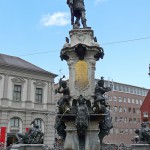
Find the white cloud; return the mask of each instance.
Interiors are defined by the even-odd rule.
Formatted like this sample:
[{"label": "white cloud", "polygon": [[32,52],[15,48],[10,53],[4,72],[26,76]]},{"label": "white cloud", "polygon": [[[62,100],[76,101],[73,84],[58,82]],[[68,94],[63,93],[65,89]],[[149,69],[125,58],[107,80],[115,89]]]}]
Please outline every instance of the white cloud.
[{"label": "white cloud", "polygon": [[95,0],[95,5],[97,5],[101,2],[108,1],[106,0]]},{"label": "white cloud", "polygon": [[47,27],[50,26],[64,26],[70,23],[70,14],[65,12],[56,12],[56,13],[44,15],[41,19],[41,23],[42,25]]}]

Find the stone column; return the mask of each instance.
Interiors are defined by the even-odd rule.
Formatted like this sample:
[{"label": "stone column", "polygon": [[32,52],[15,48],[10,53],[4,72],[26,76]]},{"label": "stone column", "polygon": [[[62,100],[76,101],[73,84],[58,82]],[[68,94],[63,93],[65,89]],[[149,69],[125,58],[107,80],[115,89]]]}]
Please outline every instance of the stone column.
[{"label": "stone column", "polygon": [[31,99],[31,78],[28,78],[27,81],[27,100],[25,102],[25,108],[30,109],[34,109],[34,103]]},{"label": "stone column", "polygon": [[48,86],[47,99],[47,103],[50,103],[48,104],[52,103],[52,99],[53,95],[52,97],[53,92],[52,89],[53,91],[52,86],[53,83],[52,82],[48,82]]},{"label": "stone column", "polygon": [[52,104],[55,104],[56,103],[54,97],[54,91],[53,93],[54,88],[54,84],[55,83],[51,82],[51,100]]},{"label": "stone column", "polygon": [[27,101],[31,101],[31,80],[32,79],[28,78],[27,87]]},{"label": "stone column", "polygon": [[8,91],[8,80],[9,76],[7,75],[5,75],[4,84],[3,99],[8,99],[7,95]]}]

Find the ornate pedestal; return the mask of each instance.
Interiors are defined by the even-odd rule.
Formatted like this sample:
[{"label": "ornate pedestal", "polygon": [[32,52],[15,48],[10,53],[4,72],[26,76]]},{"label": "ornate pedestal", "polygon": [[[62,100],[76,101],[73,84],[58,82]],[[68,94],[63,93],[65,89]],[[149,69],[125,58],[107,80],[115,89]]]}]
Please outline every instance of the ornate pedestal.
[{"label": "ornate pedestal", "polygon": [[82,94],[85,98],[90,99],[92,98],[90,97],[94,94],[95,80],[95,67],[96,61],[103,57],[104,53],[102,48],[101,48],[97,42],[96,37],[94,39],[94,35],[93,31],[89,28],[84,28],[86,29],[80,29],[72,30],[69,32],[70,36],[70,42],[66,43],[61,51],[61,52],[60,56],[62,60],[66,60],[68,64],[69,68],[69,82],[70,94],[72,97],[72,99],[76,99]]},{"label": "ornate pedestal", "polygon": [[[100,148],[100,142],[98,136],[99,129],[98,125],[103,119],[104,115],[102,114],[89,114],[89,125],[86,131],[85,136],[81,136],[81,141],[79,141],[79,136],[76,127],[75,123],[76,115],[67,114],[62,117],[62,121],[65,122],[66,126],[66,128],[65,130],[67,134],[65,141],[65,145],[64,146],[65,150],[83,150],[81,149],[90,150],[99,150]],[[83,144],[83,148],[79,148],[82,147]]]}]

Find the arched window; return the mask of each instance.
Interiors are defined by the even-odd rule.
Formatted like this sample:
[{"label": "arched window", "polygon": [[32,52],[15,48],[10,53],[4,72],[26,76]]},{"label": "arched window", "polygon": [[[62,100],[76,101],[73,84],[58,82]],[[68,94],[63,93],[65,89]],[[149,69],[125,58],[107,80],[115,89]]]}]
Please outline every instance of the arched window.
[{"label": "arched window", "polygon": [[10,126],[10,131],[11,133],[22,132],[22,120],[18,117],[14,117],[10,119],[9,128]]},{"label": "arched window", "polygon": [[39,125],[39,126],[42,130],[44,133],[44,123],[42,119],[38,118],[36,118],[35,121],[35,123]]}]

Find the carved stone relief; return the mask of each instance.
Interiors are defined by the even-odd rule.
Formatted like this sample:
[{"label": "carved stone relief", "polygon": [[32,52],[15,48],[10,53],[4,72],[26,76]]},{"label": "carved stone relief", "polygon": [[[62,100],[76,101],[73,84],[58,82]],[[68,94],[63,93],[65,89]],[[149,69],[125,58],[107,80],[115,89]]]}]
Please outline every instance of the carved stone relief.
[{"label": "carved stone relief", "polygon": [[16,83],[20,83],[21,84],[25,83],[25,82],[24,78],[18,77],[16,77],[12,79],[11,78],[12,82]]},{"label": "carved stone relief", "polygon": [[46,83],[40,80],[35,80],[37,81],[32,83],[36,86],[45,87],[46,85]]}]

